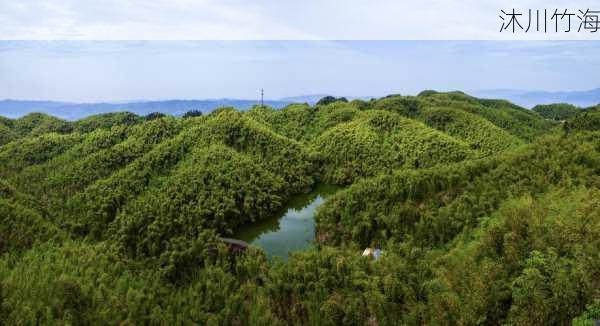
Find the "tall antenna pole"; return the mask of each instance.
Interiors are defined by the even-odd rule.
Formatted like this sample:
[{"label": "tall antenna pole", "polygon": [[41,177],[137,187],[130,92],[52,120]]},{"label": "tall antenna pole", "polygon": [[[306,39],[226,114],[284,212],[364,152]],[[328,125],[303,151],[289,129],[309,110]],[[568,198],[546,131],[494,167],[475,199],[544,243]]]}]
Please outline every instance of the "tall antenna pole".
[{"label": "tall antenna pole", "polygon": [[265,106],[264,105],[264,89],[261,88],[261,107]]}]

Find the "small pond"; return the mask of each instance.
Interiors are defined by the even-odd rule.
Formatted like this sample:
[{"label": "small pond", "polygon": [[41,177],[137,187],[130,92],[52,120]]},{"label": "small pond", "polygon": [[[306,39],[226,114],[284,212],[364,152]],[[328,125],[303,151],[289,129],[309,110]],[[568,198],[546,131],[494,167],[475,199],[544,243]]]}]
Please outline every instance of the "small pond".
[{"label": "small pond", "polygon": [[315,226],[314,217],[317,207],[324,203],[325,199],[337,191],[339,187],[333,185],[323,184],[318,184],[310,193],[295,195],[290,200],[279,212],[272,217],[240,228],[233,237],[247,242],[252,245],[260,247],[264,250],[269,258],[276,257],[280,257],[286,261],[288,252],[304,249],[311,245],[315,237]]}]

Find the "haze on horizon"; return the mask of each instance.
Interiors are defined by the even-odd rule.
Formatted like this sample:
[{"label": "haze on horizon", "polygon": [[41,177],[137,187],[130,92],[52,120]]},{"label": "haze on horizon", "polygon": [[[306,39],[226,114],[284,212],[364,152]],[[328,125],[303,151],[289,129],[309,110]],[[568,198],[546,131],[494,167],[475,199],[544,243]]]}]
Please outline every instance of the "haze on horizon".
[{"label": "haze on horizon", "polygon": [[424,89],[472,91],[494,89],[543,90],[550,91],[588,90],[599,86],[595,78],[600,72],[600,57],[594,55],[600,48],[600,43],[590,41],[322,41],[0,41],[0,99],[49,100],[84,102],[178,99],[231,98],[256,99],[261,88],[265,88],[265,98],[272,99],[311,94],[328,94],[353,97],[368,96],[382,96],[393,93],[415,94]]}]

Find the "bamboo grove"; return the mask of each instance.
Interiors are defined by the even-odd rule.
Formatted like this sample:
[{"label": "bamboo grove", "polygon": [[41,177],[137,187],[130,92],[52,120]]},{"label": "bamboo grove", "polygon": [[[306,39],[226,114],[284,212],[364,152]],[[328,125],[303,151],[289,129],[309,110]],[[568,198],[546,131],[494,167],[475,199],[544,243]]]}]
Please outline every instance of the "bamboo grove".
[{"label": "bamboo grove", "polygon": [[[326,98],[316,105],[294,104],[279,110],[259,105],[245,112],[225,107],[206,115],[194,111],[180,118],[155,113],[144,117],[125,112],[102,114],[75,121],[66,121],[42,114],[31,114],[18,119],[0,118],[0,324],[22,324],[291,325],[482,325],[593,325],[600,313],[600,109],[556,104],[528,110],[502,100],[478,99],[460,92],[441,93],[426,90],[417,96],[394,95],[369,101]],[[259,247],[233,254],[218,238],[230,236],[241,226],[269,218],[294,195],[308,192],[320,182],[344,186],[316,211],[316,245],[306,250],[292,253],[287,261],[269,261]],[[377,261],[360,255],[365,247],[381,247],[384,253]]]}]

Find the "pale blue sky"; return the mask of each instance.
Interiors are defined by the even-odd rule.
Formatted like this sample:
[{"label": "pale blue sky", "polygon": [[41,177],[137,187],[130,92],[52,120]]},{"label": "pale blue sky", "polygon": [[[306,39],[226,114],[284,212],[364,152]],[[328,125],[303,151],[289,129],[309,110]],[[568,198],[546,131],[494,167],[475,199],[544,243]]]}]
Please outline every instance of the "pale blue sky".
[{"label": "pale blue sky", "polygon": [[597,33],[524,33],[517,36],[507,33],[498,33],[501,23],[498,17],[502,10],[514,8],[518,11],[566,9],[572,12],[583,9],[598,10],[598,0],[415,0],[411,1],[389,0],[262,0],[258,1],[236,0],[6,0],[0,2],[0,39],[23,40],[55,39],[102,40],[184,40],[188,39],[205,40],[358,40],[422,40],[559,39],[579,39],[598,40]]},{"label": "pale blue sky", "polygon": [[260,41],[0,41],[0,98],[81,101],[114,101],[146,99],[256,98],[260,88],[264,88],[268,98],[313,94],[329,94],[349,96],[378,96],[394,93],[414,94],[424,89],[453,90],[513,89],[558,91],[563,90],[585,90],[600,86],[596,77],[600,72],[600,42],[548,41]]}]

